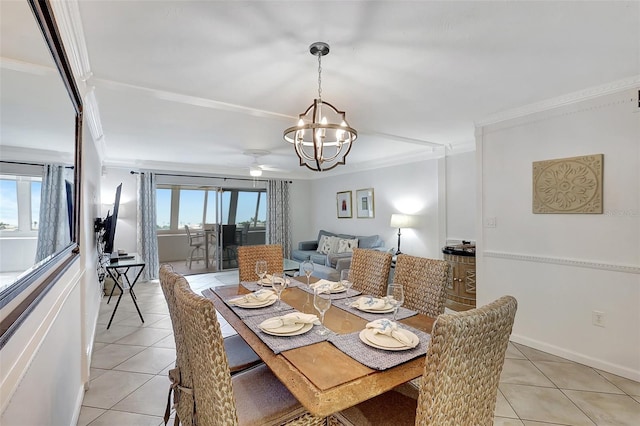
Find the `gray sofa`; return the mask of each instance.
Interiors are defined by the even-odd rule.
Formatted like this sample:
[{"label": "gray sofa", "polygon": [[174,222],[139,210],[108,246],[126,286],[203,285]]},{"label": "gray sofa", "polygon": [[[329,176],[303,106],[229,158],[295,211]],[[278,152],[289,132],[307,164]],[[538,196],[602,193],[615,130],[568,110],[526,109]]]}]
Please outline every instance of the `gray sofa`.
[{"label": "gray sofa", "polygon": [[318,245],[323,235],[330,237],[335,237],[346,240],[358,239],[358,248],[375,249],[380,249],[384,247],[384,242],[379,235],[363,236],[357,236],[345,234],[338,234],[320,229],[317,240],[303,241],[298,243],[298,249],[294,249],[291,255],[293,260],[300,262],[310,260],[314,263],[336,269],[337,263],[339,259],[350,259],[353,252],[346,252],[340,253],[334,252],[330,252],[326,254],[318,252]]}]

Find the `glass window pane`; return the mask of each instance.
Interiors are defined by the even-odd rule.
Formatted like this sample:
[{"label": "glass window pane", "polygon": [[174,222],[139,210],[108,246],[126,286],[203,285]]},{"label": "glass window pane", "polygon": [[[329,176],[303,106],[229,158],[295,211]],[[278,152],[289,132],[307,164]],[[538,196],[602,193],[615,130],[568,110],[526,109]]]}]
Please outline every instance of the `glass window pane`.
[{"label": "glass window pane", "polygon": [[229,213],[230,205],[231,192],[229,191],[223,191],[221,199],[222,215],[221,220],[221,224],[228,224]]},{"label": "glass window pane", "polygon": [[205,223],[210,224],[217,223],[216,216],[216,199],[217,193],[216,191],[210,190],[207,195],[207,203],[206,218]]},{"label": "glass window pane", "polygon": [[258,212],[257,225],[255,226],[260,227],[266,227],[267,207],[266,192],[264,191],[260,193],[260,202]]},{"label": "glass window pane", "polygon": [[158,188],[156,191],[156,208],[157,230],[170,230],[171,214],[171,194],[172,190],[168,188]]},{"label": "glass window pane", "polygon": [[17,188],[17,184],[16,180],[6,179],[0,179],[0,230],[5,231],[18,231],[18,211]]},{"label": "glass window pane", "polygon": [[238,191],[238,202],[236,214],[236,224],[241,225],[247,225],[250,227],[254,226],[257,204],[259,193],[257,192],[250,192]]},{"label": "glass window pane", "polygon": [[40,211],[41,193],[41,181],[31,181],[31,222],[31,230],[37,230],[38,228]]},{"label": "glass window pane", "polygon": [[178,221],[179,229],[183,229],[185,225],[195,228],[201,228],[202,226],[204,207],[204,190],[181,189],[180,192]]}]

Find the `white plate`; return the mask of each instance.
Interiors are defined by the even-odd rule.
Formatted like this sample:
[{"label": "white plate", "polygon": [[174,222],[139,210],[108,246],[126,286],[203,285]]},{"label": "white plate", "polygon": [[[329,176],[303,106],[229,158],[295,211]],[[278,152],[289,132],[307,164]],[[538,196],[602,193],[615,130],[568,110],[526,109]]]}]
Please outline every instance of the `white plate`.
[{"label": "white plate", "polygon": [[303,334],[307,332],[313,328],[313,324],[307,323],[305,323],[302,328],[296,331],[289,333],[278,333],[273,330],[266,329],[260,328],[264,333],[276,336],[294,336]]},{"label": "white plate", "polygon": [[330,291],[331,294],[335,294],[345,292],[347,289],[345,287],[341,287],[341,288],[334,289]]},{"label": "white plate", "polygon": [[264,278],[263,279],[258,281],[258,284],[262,286],[268,287],[272,287],[272,283],[270,279]]},{"label": "white plate", "polygon": [[383,334],[376,333],[372,330],[366,327],[364,336],[368,341],[381,348],[388,349],[401,350],[413,348],[418,344],[419,340],[417,336],[408,330],[400,329],[396,330],[408,337],[412,344],[406,345],[390,336]]},{"label": "white plate", "polygon": [[[288,334],[302,329],[305,324],[303,323],[292,323],[294,324],[283,325],[279,327],[275,328],[265,327],[261,324],[259,326],[261,329],[269,331],[276,334]],[[264,320],[267,321],[269,320]]]},{"label": "white plate", "polygon": [[243,308],[250,308],[248,309],[256,308],[260,308],[269,306],[273,304],[277,301],[277,296],[273,295],[275,296],[270,296],[266,301],[258,303],[253,302],[249,303],[236,303],[231,305]]},{"label": "white plate", "polygon": [[[366,308],[356,307],[356,309],[366,312],[371,313],[390,313],[394,311],[393,305],[387,304],[384,309],[380,310],[370,309]],[[387,307],[388,305],[388,309]]]}]

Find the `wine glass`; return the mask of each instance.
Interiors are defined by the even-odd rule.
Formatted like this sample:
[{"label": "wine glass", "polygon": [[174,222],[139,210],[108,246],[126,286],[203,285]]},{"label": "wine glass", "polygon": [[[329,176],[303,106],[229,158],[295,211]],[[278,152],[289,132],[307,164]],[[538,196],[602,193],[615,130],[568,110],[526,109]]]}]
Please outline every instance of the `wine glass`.
[{"label": "wine glass", "polygon": [[305,274],[307,279],[307,284],[309,287],[310,283],[310,277],[314,270],[314,266],[313,262],[309,260],[306,260],[302,262],[301,267],[302,270]]},{"label": "wine glass", "polygon": [[287,281],[286,276],[282,273],[273,273],[272,276],[272,288],[276,293],[278,298],[276,307],[274,309],[278,311],[282,310],[281,303],[281,297],[282,291],[287,287]]},{"label": "wine glass", "polygon": [[395,321],[399,307],[403,304],[404,300],[404,295],[403,286],[399,284],[391,284],[389,288],[387,298],[387,302],[394,307],[393,320]]},{"label": "wine glass", "polygon": [[255,270],[260,279],[258,284],[262,284],[262,281],[267,272],[267,262],[264,260],[258,260],[256,263]]},{"label": "wine glass", "polygon": [[345,301],[345,305],[348,306],[350,305],[348,293],[349,290],[352,286],[353,282],[349,279],[350,273],[350,269],[342,269],[340,275],[340,281],[343,286],[347,289],[347,297]]},{"label": "wine glass", "polygon": [[329,333],[329,331],[324,325],[324,319],[326,311],[330,308],[331,304],[331,300],[328,286],[324,285],[317,287],[314,291],[314,297],[313,301],[315,309],[320,313],[321,319],[321,324],[322,328],[317,331],[318,334],[323,336]]}]

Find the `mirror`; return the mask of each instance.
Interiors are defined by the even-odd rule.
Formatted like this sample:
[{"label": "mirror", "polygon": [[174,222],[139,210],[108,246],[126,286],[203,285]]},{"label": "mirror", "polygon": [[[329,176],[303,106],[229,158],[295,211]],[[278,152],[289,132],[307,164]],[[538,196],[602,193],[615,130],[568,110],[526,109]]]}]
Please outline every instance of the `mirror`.
[{"label": "mirror", "polygon": [[[2,77],[0,81],[0,188],[3,197],[0,218],[0,320],[0,348],[30,311],[78,256],[78,247],[80,176],[81,99],[65,54],[49,0],[26,0],[11,2],[3,2],[1,20]],[[43,170],[48,170],[48,176],[43,178]]]}]

